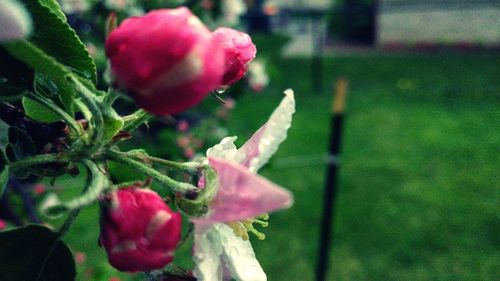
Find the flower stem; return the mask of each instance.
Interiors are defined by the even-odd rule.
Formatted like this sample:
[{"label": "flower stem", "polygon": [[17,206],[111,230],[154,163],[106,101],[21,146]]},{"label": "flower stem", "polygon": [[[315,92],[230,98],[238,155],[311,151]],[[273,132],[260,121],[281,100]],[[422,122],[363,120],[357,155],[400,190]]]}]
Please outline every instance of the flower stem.
[{"label": "flower stem", "polygon": [[129,132],[134,130],[144,123],[148,121],[152,118],[152,115],[145,111],[141,109],[133,113],[124,117],[125,123],[122,129],[124,131],[129,131]]},{"label": "flower stem", "polygon": [[74,118],[73,118],[50,99],[47,98],[33,93],[31,93],[27,96],[32,99],[46,107],[59,116],[76,134],[81,135],[83,134],[82,129],[80,125],[76,122]]},{"label": "flower stem", "polygon": [[125,154],[121,152],[112,149],[107,152],[107,156],[116,161],[126,165],[158,181],[163,185],[169,188],[174,192],[179,192],[183,193],[197,191],[197,188],[191,184],[177,181],[167,176],[162,174],[154,169],[136,160],[132,159]]},{"label": "flower stem", "polygon": [[63,212],[68,211],[72,211],[78,210],[89,205],[93,203],[98,199],[102,192],[106,190],[110,186],[107,178],[99,168],[96,163],[88,159],[82,159],[81,162],[86,166],[88,171],[87,182],[86,186],[81,195],[67,202],[50,207],[46,212],[51,215],[57,215]]},{"label": "flower stem", "polygon": [[[80,212],[81,208],[79,208],[71,211],[66,219],[55,235],[55,238],[47,254],[42,262],[36,281],[42,280],[42,275],[49,260],[54,251],[59,243],[60,239],[65,236],[65,235],[69,230],[75,221]],[[92,180],[92,176],[89,171],[87,175],[86,183],[83,193],[86,190]]]},{"label": "flower stem", "polygon": [[93,141],[100,141],[102,138],[104,130],[104,119],[100,108],[98,104],[100,102],[97,98],[94,92],[93,92],[76,77],[72,76],[69,76],[71,80],[74,84],[83,102],[88,108],[92,115],[92,120],[88,120],[93,122],[94,127],[92,130],[92,135]]},{"label": "flower stem", "polygon": [[177,162],[156,157],[154,157],[142,154],[134,153],[121,152],[117,152],[117,153],[121,153],[123,155],[131,158],[135,158],[137,160],[142,160],[167,167],[173,168],[184,171],[191,172],[197,172],[199,168],[200,168],[204,165],[198,162],[184,162],[186,163]]},{"label": "flower stem", "polygon": [[18,160],[9,164],[9,168],[13,171],[27,167],[40,164],[51,163],[60,163],[69,162],[69,160],[68,159],[57,154],[41,154],[29,157]]},{"label": "flower stem", "polygon": [[110,87],[107,92],[105,96],[104,95],[103,103],[108,107],[112,107],[113,103],[119,98],[119,96],[118,92],[111,87]]}]

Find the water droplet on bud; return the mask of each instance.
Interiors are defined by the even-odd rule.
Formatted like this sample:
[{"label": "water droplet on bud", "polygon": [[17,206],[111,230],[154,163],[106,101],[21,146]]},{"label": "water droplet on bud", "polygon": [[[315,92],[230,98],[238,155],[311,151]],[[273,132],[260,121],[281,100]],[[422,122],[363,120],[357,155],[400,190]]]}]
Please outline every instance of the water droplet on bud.
[{"label": "water droplet on bud", "polygon": [[216,89],[216,92],[219,94],[223,94],[228,88],[228,86],[221,86],[220,88]]}]

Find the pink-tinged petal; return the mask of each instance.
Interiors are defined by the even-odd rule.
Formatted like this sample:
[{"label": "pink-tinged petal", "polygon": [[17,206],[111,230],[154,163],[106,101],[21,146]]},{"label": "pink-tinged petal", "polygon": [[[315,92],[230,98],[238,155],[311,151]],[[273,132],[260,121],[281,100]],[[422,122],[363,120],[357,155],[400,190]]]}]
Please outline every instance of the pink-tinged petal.
[{"label": "pink-tinged petal", "polygon": [[259,130],[255,132],[249,140],[241,147],[238,150],[235,157],[235,161],[248,168],[250,167],[250,161],[255,158],[259,155],[259,144],[265,129],[266,125],[263,125]]},{"label": "pink-tinged petal", "polygon": [[226,138],[222,139],[220,143],[212,147],[207,150],[207,157],[211,157],[216,158],[228,160],[233,160],[237,152],[237,149],[235,145],[234,146],[234,141],[236,141],[237,137],[224,137]]},{"label": "pink-tinged petal", "polygon": [[219,222],[230,222],[255,217],[260,215],[266,213],[291,206],[293,199],[291,193],[260,176],[252,173],[243,166],[225,160],[213,158],[209,158],[209,163],[217,171],[219,182],[219,186],[217,194],[211,203],[209,214],[202,218],[193,219],[193,222],[199,224],[209,224]]},{"label": "pink-tinged petal", "polygon": [[291,126],[292,116],[295,111],[295,103],[293,90],[289,89],[284,91],[285,96],[278,107],[274,111],[268,120],[237,152],[235,156],[236,161],[249,168],[250,171],[255,173],[264,165],[268,162],[270,158],[277,150],[280,144],[286,139],[288,130]]}]

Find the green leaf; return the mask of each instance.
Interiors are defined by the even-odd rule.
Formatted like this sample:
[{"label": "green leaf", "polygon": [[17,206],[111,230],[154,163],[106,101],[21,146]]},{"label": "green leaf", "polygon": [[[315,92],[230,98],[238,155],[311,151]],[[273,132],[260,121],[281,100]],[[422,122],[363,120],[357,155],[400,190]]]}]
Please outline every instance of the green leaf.
[{"label": "green leaf", "polygon": [[33,87],[36,94],[42,95],[44,96],[53,99],[58,96],[59,90],[56,84],[41,73],[37,72],[35,74]]},{"label": "green leaf", "polygon": [[203,169],[203,175],[205,178],[205,186],[202,191],[198,194],[197,198],[193,200],[188,199],[184,197],[176,197],[175,202],[178,207],[189,215],[198,217],[206,214],[208,210],[208,206],[215,196],[218,190],[219,182],[217,174],[215,170],[208,166]]},{"label": "green leaf", "polygon": [[59,17],[62,21],[66,22],[66,17],[60,6],[56,0],[40,0],[40,3],[48,8]]},{"label": "green leaf", "polygon": [[32,119],[37,121],[42,122],[48,123],[57,121],[61,119],[59,116],[50,109],[43,105],[25,96],[22,98],[22,102],[25,114]]},{"label": "green leaf", "polygon": [[27,132],[19,128],[11,126],[8,131],[8,136],[10,145],[12,149],[13,157],[17,160],[36,154],[36,146],[32,138],[28,134]]},{"label": "green leaf", "polygon": [[26,227],[8,231],[0,232],[0,267],[0,280],[5,281],[40,281],[44,280],[57,281],[68,281],[75,280],[76,276],[76,269],[72,254],[69,248],[58,236],[58,235],[46,227],[38,225],[31,225]]},{"label": "green leaf", "polygon": [[[41,73],[37,72],[35,74],[33,86],[34,92],[39,95],[46,97],[50,99],[57,105],[61,108],[65,108],[64,104],[61,99],[60,91],[56,83]],[[73,108],[70,108],[65,111],[71,116],[74,116],[74,112]]]},{"label": "green leaf", "polygon": [[67,76],[73,73],[82,78],[89,79],[95,83],[96,79],[96,67],[85,46],[80,40],[73,29],[61,18],[57,11],[54,13],[55,4],[48,0],[23,0],[23,2],[30,12],[33,18],[34,26],[34,36],[28,40],[17,41],[5,44],[6,47],[10,53],[19,59],[25,62],[37,71],[45,75],[56,83],[60,91],[61,99],[68,110],[72,109],[72,105],[75,93],[73,86],[67,81]]},{"label": "green leaf", "polygon": [[23,62],[17,59],[8,53],[6,49],[0,46],[0,65],[3,65],[0,68],[0,100],[7,101],[18,99],[24,94],[26,90],[31,90],[34,77],[34,71]]},{"label": "green leaf", "polygon": [[0,198],[2,197],[7,185],[9,177],[9,170],[7,157],[5,156],[4,152],[0,150]]}]

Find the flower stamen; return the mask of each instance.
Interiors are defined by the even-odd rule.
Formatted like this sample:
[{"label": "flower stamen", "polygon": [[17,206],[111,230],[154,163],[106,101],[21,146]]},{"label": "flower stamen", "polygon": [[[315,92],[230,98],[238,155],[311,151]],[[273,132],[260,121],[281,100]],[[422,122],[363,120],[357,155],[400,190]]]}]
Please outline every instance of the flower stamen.
[{"label": "flower stamen", "polygon": [[249,237],[248,233],[252,233],[255,236],[260,240],[264,240],[267,236],[265,234],[255,229],[254,224],[257,224],[264,228],[269,226],[269,221],[268,223],[269,216],[267,213],[262,215],[255,218],[251,218],[240,221],[238,221],[227,223],[228,226],[232,228],[235,235],[241,238],[246,241],[250,238]]}]

